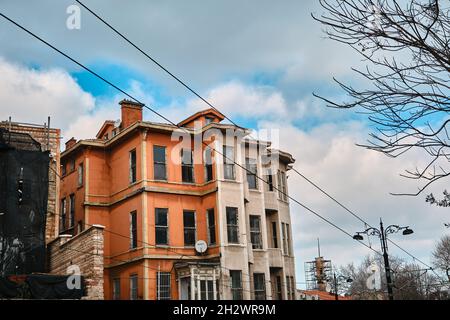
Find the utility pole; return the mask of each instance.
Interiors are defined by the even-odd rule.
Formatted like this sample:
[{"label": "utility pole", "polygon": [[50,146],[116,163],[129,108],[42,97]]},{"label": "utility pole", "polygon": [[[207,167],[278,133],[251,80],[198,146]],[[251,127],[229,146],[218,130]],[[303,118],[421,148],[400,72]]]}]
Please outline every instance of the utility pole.
[{"label": "utility pole", "polygon": [[380,217],[380,224],[381,238],[380,236],[382,248],[384,261],[385,271],[387,283],[388,294],[389,300],[394,300],[393,289],[392,279],[389,260],[387,245],[386,240],[386,236],[382,220]]},{"label": "utility pole", "polygon": [[380,219],[380,229],[378,229],[371,227],[361,232],[357,232],[352,238],[358,241],[363,241],[364,239],[362,235],[363,234],[370,236],[379,236],[381,243],[381,247],[384,260],[385,271],[387,284],[388,294],[389,300],[394,300],[393,287],[391,271],[389,261],[388,251],[387,244],[387,235],[399,232],[399,231],[403,230],[402,234],[405,236],[413,234],[413,230],[408,227],[401,227],[397,225],[391,225],[386,228],[385,229],[381,218]]}]

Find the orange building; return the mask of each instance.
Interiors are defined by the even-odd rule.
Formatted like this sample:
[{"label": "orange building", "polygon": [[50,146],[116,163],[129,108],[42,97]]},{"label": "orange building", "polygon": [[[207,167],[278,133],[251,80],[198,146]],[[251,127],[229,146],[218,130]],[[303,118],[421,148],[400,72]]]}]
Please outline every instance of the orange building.
[{"label": "orange building", "polygon": [[[168,124],[143,121],[142,105],[126,100],[120,102],[122,115],[120,121],[105,121],[95,138],[77,141],[73,138],[66,142],[66,150],[61,154],[60,213],[59,233],[76,236],[93,225],[104,225],[104,299],[111,299],[277,299],[295,299],[295,273],[288,199],[285,194],[274,189],[287,191],[286,172],[294,161],[288,153],[268,149],[271,143],[242,139],[248,134],[247,130],[223,123],[224,116],[211,109],[196,113],[176,126]],[[256,178],[265,166],[261,159],[268,154],[276,155],[279,160],[279,171],[270,177],[271,184],[267,186]],[[253,157],[245,157],[252,146],[258,146]],[[248,174],[242,167],[250,168],[256,175]]]}]

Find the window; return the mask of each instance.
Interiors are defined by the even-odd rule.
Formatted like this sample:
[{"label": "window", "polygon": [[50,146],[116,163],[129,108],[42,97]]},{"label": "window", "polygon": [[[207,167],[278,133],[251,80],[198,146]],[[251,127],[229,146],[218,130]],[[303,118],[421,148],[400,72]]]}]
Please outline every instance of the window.
[{"label": "window", "polygon": [[157,300],[170,300],[171,298],[171,274],[168,272],[157,272]]},{"label": "window", "polygon": [[129,154],[129,180],[130,184],[135,183],[136,181],[136,150],[132,150]]},{"label": "window", "polygon": [[192,150],[188,150],[184,149],[182,151],[182,180],[183,182],[192,183],[194,182],[194,172],[193,159],[193,155]]},{"label": "window", "polygon": [[130,248],[133,249],[137,248],[137,213],[138,212],[134,211],[130,213]]},{"label": "window", "polygon": [[154,179],[157,180],[163,180],[163,181],[167,180],[166,167],[166,147],[162,146],[155,146],[153,147],[154,167]]},{"label": "window", "polygon": [[231,270],[230,272],[231,282],[232,300],[242,300],[243,298],[243,294],[242,296],[243,291],[242,284],[242,272],[239,270]]},{"label": "window", "polygon": [[238,221],[238,210],[237,208],[227,207],[226,209],[227,229],[228,242],[231,243],[239,243],[238,230],[239,232]]},{"label": "window", "polygon": [[256,160],[254,159],[246,158],[246,167],[247,171],[246,171],[248,187],[249,189],[253,190],[257,189],[257,167]]},{"label": "window", "polygon": [[265,279],[265,274],[254,273],[254,290],[255,300],[266,300],[266,296]]},{"label": "window", "polygon": [[200,299],[203,300],[214,300],[214,285],[213,280],[200,280]]},{"label": "window", "polygon": [[108,140],[109,137],[107,132],[104,136],[104,140]]},{"label": "window", "polygon": [[290,300],[295,300],[295,292],[296,288],[294,278],[293,276],[286,276],[287,294],[287,298]]},{"label": "window", "polygon": [[261,228],[261,220],[260,216],[251,215],[250,218],[250,231],[252,247],[254,249],[262,249],[262,245]]},{"label": "window", "polygon": [[212,150],[208,147],[207,147],[204,152],[205,171],[205,181],[208,182],[213,180],[213,173],[212,154]]},{"label": "window", "polygon": [[65,163],[61,165],[61,175],[64,176],[67,174],[66,169],[66,165]]},{"label": "window", "polygon": [[215,216],[214,209],[208,209],[207,212],[208,232],[208,240],[210,245],[212,245],[216,244],[216,240],[215,223]]},{"label": "window", "polygon": [[276,222],[272,222],[272,240],[273,248],[278,248],[278,245],[277,224]]},{"label": "window", "polygon": [[81,164],[83,163],[79,164],[78,169],[78,187],[84,186],[83,185],[83,174],[84,176],[83,170],[84,172],[83,168],[83,164]]},{"label": "window", "polygon": [[235,158],[234,153],[234,148],[231,146],[223,146],[223,152],[224,158],[223,156],[224,164],[224,179],[231,180],[235,180],[235,172],[234,168],[235,168],[234,162]]},{"label": "window", "polygon": [[268,177],[267,178],[266,180],[268,184],[267,185],[268,190],[269,192],[273,192],[274,191],[273,180],[273,176],[274,175],[270,174],[266,176]]},{"label": "window", "polygon": [[75,160],[70,160],[69,165],[69,171],[72,172],[75,170]]},{"label": "window", "polygon": [[286,174],[284,171],[278,170],[278,188],[279,198],[284,201],[287,201],[287,197],[286,178]]},{"label": "window", "polygon": [[168,245],[168,209],[155,208],[155,237],[156,245]]},{"label": "window", "polygon": [[287,245],[286,228],[286,224],[284,223],[282,223],[282,237],[283,247],[284,255],[289,255],[288,247]]},{"label": "window", "polygon": [[130,284],[130,300],[137,300],[138,298],[138,275],[136,274],[132,274],[134,275],[130,275],[130,280],[129,278]]},{"label": "window", "polygon": [[113,300],[120,300],[120,278],[117,278],[113,280]]},{"label": "window", "polygon": [[195,215],[194,211],[183,210],[184,236],[184,240],[185,246],[195,246],[196,236]]},{"label": "window", "polygon": [[282,296],[282,285],[281,276],[277,276],[276,279],[276,288],[277,298],[278,300],[282,300],[283,299]]},{"label": "window", "polygon": [[61,200],[60,209],[60,213],[61,211],[60,218],[60,232],[64,232],[66,229],[66,198],[64,198]]},{"label": "window", "polygon": [[70,213],[69,226],[70,228],[74,227],[75,223],[75,195],[73,194],[71,194],[69,198],[69,209],[70,207],[69,215]]}]

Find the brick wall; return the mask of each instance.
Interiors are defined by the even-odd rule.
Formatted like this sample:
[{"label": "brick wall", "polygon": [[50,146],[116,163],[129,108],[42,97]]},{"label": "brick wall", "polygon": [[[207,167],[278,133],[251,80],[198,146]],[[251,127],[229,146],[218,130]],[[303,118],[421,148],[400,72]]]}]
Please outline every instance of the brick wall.
[{"label": "brick wall", "polygon": [[56,173],[60,174],[60,136],[61,134],[59,129],[48,129],[42,125],[22,124],[13,122],[3,121],[0,122],[0,126],[14,132],[28,133],[37,141],[41,144],[41,149],[44,151],[49,150],[54,156],[50,162],[49,175],[49,184],[48,197],[47,212],[46,235],[46,243],[47,243],[54,239],[58,234],[59,197],[59,180]]},{"label": "brick wall", "polygon": [[81,275],[84,276],[86,288],[86,299],[91,300],[95,300],[104,299],[103,285],[104,283],[104,261],[103,257],[104,251],[104,227],[99,225],[94,225],[76,236],[68,235],[61,235],[56,239],[52,241],[48,244],[48,253],[50,274],[64,275],[68,274],[68,267],[77,265],[80,269]]}]

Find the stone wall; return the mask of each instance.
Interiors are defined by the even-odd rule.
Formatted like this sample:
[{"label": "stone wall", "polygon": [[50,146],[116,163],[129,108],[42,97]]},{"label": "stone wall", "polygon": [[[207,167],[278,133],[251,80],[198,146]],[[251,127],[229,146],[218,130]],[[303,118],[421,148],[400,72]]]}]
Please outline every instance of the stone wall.
[{"label": "stone wall", "polygon": [[49,185],[47,211],[46,236],[46,243],[47,243],[56,238],[59,232],[58,228],[59,200],[59,180],[58,176],[60,173],[60,143],[61,133],[59,129],[47,129],[47,127],[43,125],[25,124],[6,121],[0,122],[0,127],[16,132],[27,133],[31,135],[31,137],[40,143],[42,151],[50,151],[53,157],[50,162],[49,175]]},{"label": "stone wall", "polygon": [[50,274],[65,275],[69,274],[68,267],[78,266],[82,276],[84,276],[86,288],[86,299],[91,300],[95,300],[104,299],[103,284],[104,286],[104,260],[103,256],[104,252],[104,227],[99,225],[94,225],[76,236],[68,235],[61,235],[57,238],[48,244],[48,253]]}]

